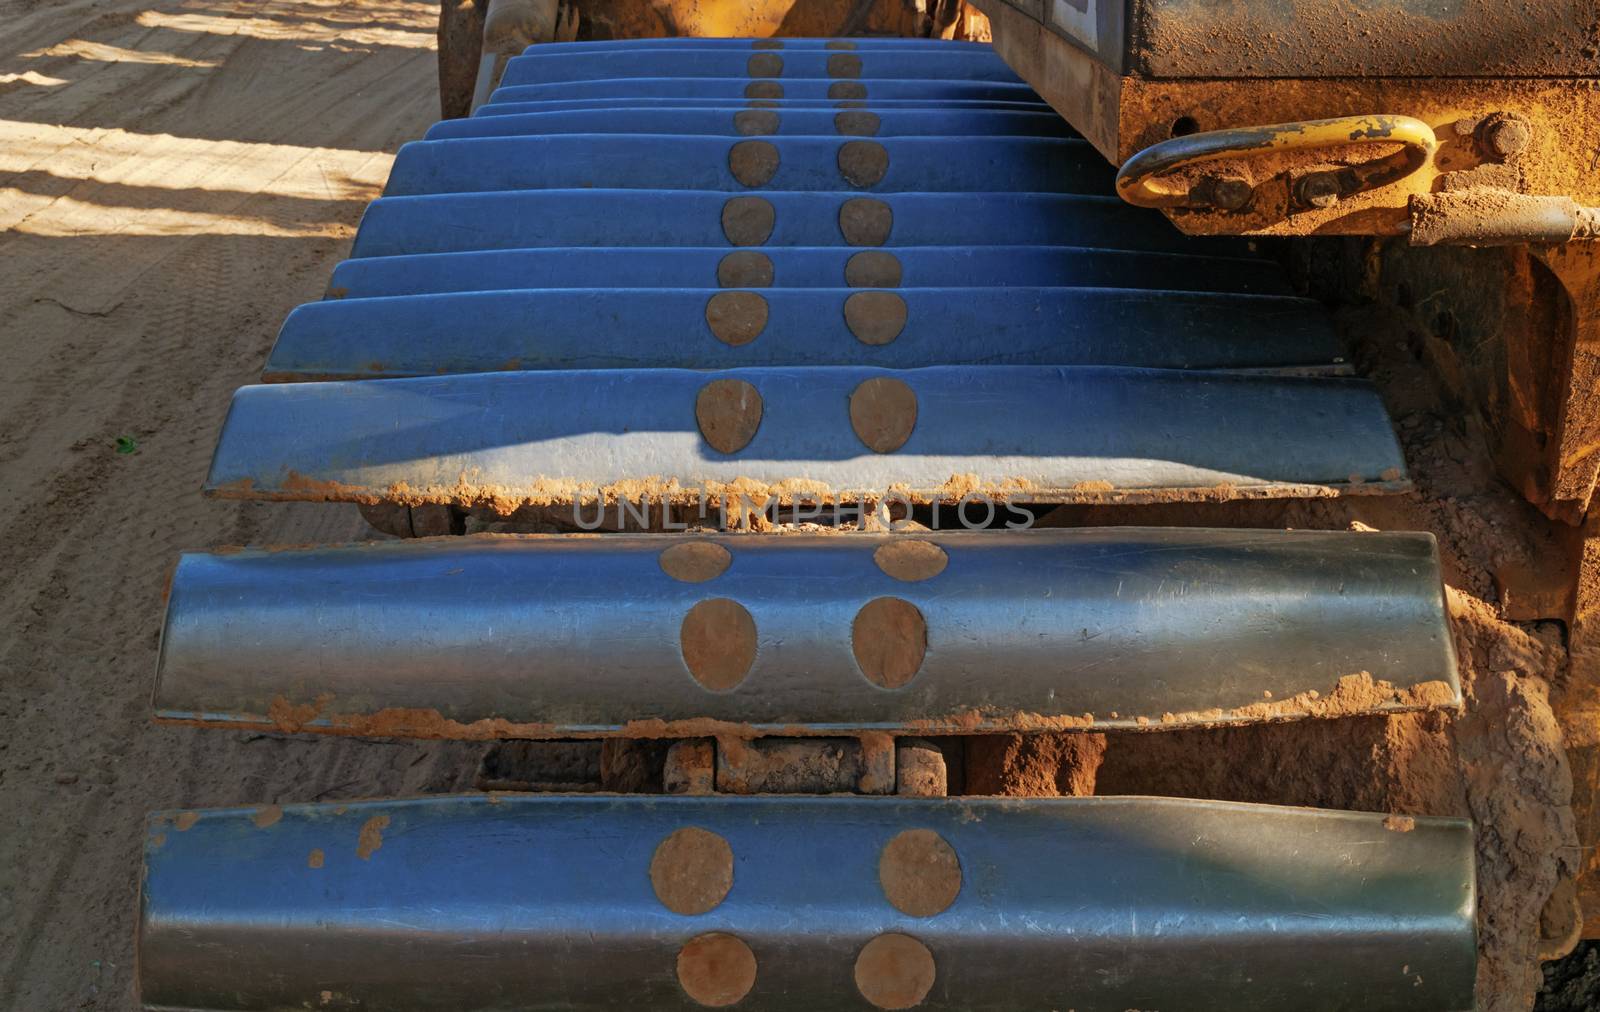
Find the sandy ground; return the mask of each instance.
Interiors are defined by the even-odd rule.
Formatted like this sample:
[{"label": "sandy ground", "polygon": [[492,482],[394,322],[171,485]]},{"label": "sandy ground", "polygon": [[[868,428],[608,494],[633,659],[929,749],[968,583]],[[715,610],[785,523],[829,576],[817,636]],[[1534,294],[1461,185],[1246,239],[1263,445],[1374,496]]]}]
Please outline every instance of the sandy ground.
[{"label": "sandy ground", "polygon": [[[231,391],[255,378],[283,315],[295,304],[318,296],[400,145],[436,118],[433,5],[395,0],[0,2],[0,335],[7,361],[0,374],[0,596],[0,1009],[130,1009],[135,872],[144,814],[163,807],[291,800],[451,788],[470,775],[473,751],[451,746],[284,739],[150,726],[148,704],[166,578],[179,551],[231,543],[344,539],[364,530],[352,509],[205,502],[198,492]],[[122,436],[137,442],[137,453],[116,452]]]}]

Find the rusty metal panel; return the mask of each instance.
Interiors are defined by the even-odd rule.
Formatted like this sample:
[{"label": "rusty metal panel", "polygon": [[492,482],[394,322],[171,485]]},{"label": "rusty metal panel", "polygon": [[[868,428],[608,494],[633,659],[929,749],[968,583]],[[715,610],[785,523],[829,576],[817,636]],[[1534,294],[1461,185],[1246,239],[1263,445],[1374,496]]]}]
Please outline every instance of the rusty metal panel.
[{"label": "rusty metal panel", "polygon": [[993,23],[1006,17],[994,10],[1002,5],[1038,30],[1048,34],[1059,43],[1073,46],[1093,55],[1098,61],[1117,72],[1122,72],[1126,62],[1128,22],[1125,0],[978,0],[973,4],[988,14],[998,49],[1004,30]]},{"label": "rusty metal panel", "polygon": [[1344,0],[1032,0],[977,0],[977,6],[991,15],[998,48],[1005,54],[1008,33],[1020,30],[1016,21],[994,10],[1002,6],[1053,36],[1053,45],[1070,45],[1091,53],[1113,73],[1150,78],[1569,77],[1600,75],[1600,9],[1590,0],[1474,0],[1390,0],[1356,5]]},{"label": "rusty metal panel", "polygon": [[1123,79],[1120,56],[1108,57],[1070,43],[1042,25],[1037,13],[1001,0],[975,0],[991,20],[995,50],[1022,79],[1113,164],[1121,164],[1117,146],[1121,130],[1117,96]]},{"label": "rusty metal panel", "polygon": [[867,78],[839,80],[824,78],[749,79],[741,77],[623,77],[617,78],[504,86],[496,89],[485,108],[498,104],[549,100],[580,101],[605,98],[710,99],[757,101],[784,100],[821,101],[917,101],[922,103],[952,101],[1032,101],[1038,98],[1029,86],[1018,81],[947,78]]},{"label": "rusty metal panel", "polygon": [[386,197],[531,190],[628,189],[739,192],[969,193],[974,192],[1103,193],[1110,189],[1112,172],[1090,145],[1079,139],[1055,137],[898,137],[874,139],[827,137],[755,137],[741,140],[669,134],[587,134],[481,137],[407,143],[396,157],[384,192]]},{"label": "rusty metal panel", "polygon": [[1472,1007],[1475,965],[1473,841],[1467,821],[1199,801],[1133,798],[1003,799],[656,798],[475,795],[396,801],[157,813],[146,830],[137,958],[143,1002],[151,1009],[698,1009],[707,1005],[803,1012],[823,1008],[1121,1012],[1128,1009],[1444,1012]]},{"label": "rusty metal panel", "polygon": [[1165,78],[1242,77],[1570,77],[1600,74],[1600,7],[1591,0],[1397,0],[1355,4],[1345,0],[1231,0],[1130,0],[1128,73]]}]

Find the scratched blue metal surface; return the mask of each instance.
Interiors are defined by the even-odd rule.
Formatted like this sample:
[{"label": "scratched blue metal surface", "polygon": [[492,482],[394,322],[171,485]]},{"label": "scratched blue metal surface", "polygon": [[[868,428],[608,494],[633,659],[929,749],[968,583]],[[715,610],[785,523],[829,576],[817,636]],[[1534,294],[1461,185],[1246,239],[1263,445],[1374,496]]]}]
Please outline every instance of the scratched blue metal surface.
[{"label": "scratched blue metal surface", "polygon": [[854,80],[791,77],[755,81],[739,77],[665,77],[643,78],[621,73],[615,78],[542,84],[536,83],[500,87],[492,95],[489,103],[516,102],[554,98],[564,100],[610,97],[649,96],[659,98],[692,97],[734,99],[764,99],[857,100],[912,99],[924,102],[958,99],[974,100],[1041,101],[1035,91],[1026,84],[1003,81],[960,80],[941,77],[890,79],[864,77]]},{"label": "scratched blue metal surface", "polygon": [[[548,503],[551,487],[595,489],[618,482],[648,480],[692,490],[748,479],[775,487],[801,480],[808,495],[880,498],[891,484],[918,498],[946,496],[951,475],[968,475],[978,488],[1016,487],[1032,501],[1132,500],[1184,490],[1203,495],[1222,485],[1244,495],[1308,494],[1307,488],[1377,492],[1399,487],[1405,463],[1376,391],[1363,381],[1224,373],[1053,366],[946,366],[907,370],[816,366],[726,370],[633,369],[484,373],[425,378],[255,385],[236,392],[206,483],[211,494],[247,498],[362,500],[393,495],[397,486],[427,495],[490,489],[500,497]],[[893,454],[874,453],[855,435],[849,409],[851,394],[865,381],[878,378],[903,381],[917,401],[914,430]],[[757,431],[745,447],[732,455],[716,451],[700,436],[696,402],[706,384],[721,377],[753,385],[763,404]]]},{"label": "scratched blue metal surface", "polygon": [[884,247],[972,245],[1070,245],[1146,251],[1246,255],[1250,246],[1237,238],[1201,239],[1184,236],[1159,213],[1130,206],[1113,196],[1027,193],[864,194],[859,191],[749,194],[703,191],[578,189],[510,191],[382,198],[367,207],[351,255],[359,257],[532,247],[731,246],[722,224],[722,213],[731,198],[753,196],[772,205],[774,226],[763,246],[849,246],[838,222],[846,201],[864,196],[887,206],[893,219]]},{"label": "scratched blue metal surface", "polygon": [[[756,106],[749,98],[667,97],[632,95],[588,98],[558,98],[483,104],[472,114],[472,118],[582,110],[645,110],[663,108],[733,111],[762,108],[802,111],[826,110],[836,112],[854,108],[882,112],[901,110],[912,112],[979,112],[987,110],[1056,115],[1040,101],[967,99],[925,99],[917,98],[883,99],[846,103],[833,99],[781,98]],[[1073,136],[1076,132],[1063,120],[1061,128]]]},{"label": "scratched blue metal surface", "polygon": [[707,318],[719,289],[603,288],[492,291],[323,301],[300,306],[285,321],[265,370],[270,379],[394,377],[516,369],[725,368],[748,366],[872,365],[897,369],[937,365],[1101,365],[1180,369],[1242,368],[1269,369],[1329,367],[1342,360],[1343,348],[1319,302],[1293,297],[1092,288],[962,287],[906,289],[883,297],[901,300],[905,321],[884,343],[866,344],[847,323],[847,299],[872,297],[848,288],[774,289],[741,297],[763,300],[766,318],[757,335],[736,346],[719,339]]},{"label": "scratched blue metal surface", "polygon": [[500,86],[506,87],[626,78],[731,78],[746,82],[755,79],[855,79],[972,81],[1017,84],[1022,81],[993,51],[983,47],[959,47],[950,51],[887,49],[857,52],[832,52],[823,50],[771,51],[743,51],[723,47],[651,49],[624,51],[591,50],[573,52],[551,46],[541,53],[509,59]]},{"label": "scratched blue metal surface", "polygon": [[[1060,117],[1047,111],[973,110],[947,110],[928,107],[879,111],[824,108],[792,109],[749,109],[744,102],[732,108],[646,108],[628,107],[480,116],[439,122],[427,131],[424,140],[498,136],[528,136],[574,134],[638,134],[724,136],[793,136],[832,137],[839,144],[841,118],[867,113],[873,117],[873,137],[961,137],[984,136],[1072,137],[1072,133]],[[758,120],[770,120],[776,129],[764,131],[751,130]]]},{"label": "scratched blue metal surface", "polygon": [[[1436,542],[1429,533],[1115,527],[882,534],[693,535],[728,552],[730,567],[705,582],[684,582],[662,569],[662,552],[683,551],[671,534],[398,541],[341,546],[184,554],[171,579],[154,703],[160,719],[237,727],[270,725],[275,703],[327,703],[303,729],[330,733],[385,706],[452,720],[463,737],[497,719],[492,735],[512,738],[621,733],[634,721],[714,719],[783,733],[876,730],[902,733],[1025,731],[1046,721],[1093,716],[1093,730],[1146,728],[1175,713],[1196,724],[1237,724],[1307,716],[1354,671],[1398,688],[1351,704],[1368,714],[1460,706],[1461,698]],[[756,660],[736,685],[715,691],[686,675],[680,639],[684,616],[709,594],[740,602],[757,629]],[[862,674],[850,629],[864,605],[885,595],[908,601],[925,620],[926,654],[913,679],[888,691]],[[936,547],[945,567],[928,579],[908,583],[884,572],[873,560],[911,537]],[[574,527],[606,523],[615,511],[588,503],[561,511]],[[1278,702],[1269,715],[1255,704],[1267,697]]]},{"label": "scratched blue metal surface", "polygon": [[[928,953],[929,976],[915,1007],[933,1012],[1184,1010],[1188,1012],[1448,1012],[1472,1007],[1475,964],[1473,832],[1467,819],[1418,817],[1394,832],[1384,815],[1191,800],[1110,797],[1046,799],[570,796],[481,795],[157,813],[145,831],[137,958],[144,1000],[171,1009],[697,1010],[676,969],[687,942],[712,933],[742,942],[753,966],[748,981],[732,990],[740,1008],[793,1012],[873,1008],[859,992],[858,955],[885,934],[909,936]],[[728,855],[730,883],[703,913],[675,913],[658,897],[650,873],[664,839],[687,826],[715,836]],[[915,827],[947,846],[960,877],[947,906],[925,917],[897,910],[882,885],[886,844]]]},{"label": "scratched blue metal surface", "polygon": [[847,284],[847,267],[859,258],[891,259],[900,271],[899,287],[1010,286],[1114,287],[1285,295],[1291,293],[1280,266],[1270,260],[1047,246],[900,247],[891,251],[825,247],[727,249],[711,247],[641,248],[540,248],[349,259],[337,264],[329,284],[330,298],[362,298],[443,292],[596,287],[601,284],[624,288],[718,288],[720,267],[729,260],[756,256],[772,266],[772,287],[831,288]]},{"label": "scratched blue metal surface", "polygon": [[[1106,193],[1112,185],[1114,171],[1085,140],[1039,137],[987,137],[980,142],[958,137],[750,137],[742,138],[613,134],[494,137],[412,142],[400,148],[384,192],[390,196],[538,189],[621,188],[781,192],[859,190],[863,192],[959,192]],[[737,179],[729,164],[739,146],[764,148],[777,154],[776,171],[758,183]],[[873,182],[854,181],[847,174],[843,144],[868,146],[887,153],[887,170]]]}]

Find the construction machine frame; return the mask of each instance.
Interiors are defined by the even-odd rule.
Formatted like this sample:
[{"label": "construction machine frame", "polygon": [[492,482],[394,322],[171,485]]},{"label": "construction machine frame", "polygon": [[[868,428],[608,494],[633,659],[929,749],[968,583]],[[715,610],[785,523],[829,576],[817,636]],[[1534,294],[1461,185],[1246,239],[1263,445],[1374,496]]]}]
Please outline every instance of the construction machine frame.
[{"label": "construction machine frame", "polygon": [[[1508,567],[1495,575],[1510,618],[1560,621],[1569,632],[1570,671],[1556,703],[1574,765],[1575,804],[1587,855],[1600,837],[1600,744],[1595,731],[1600,695],[1600,657],[1594,644],[1600,558],[1590,514],[1600,461],[1600,250],[1596,249],[1600,196],[1600,10],[1579,0],[1453,6],[1398,2],[1359,12],[1339,2],[1258,3],[1224,7],[1178,0],[1138,0],[1122,5],[1068,0],[978,0],[993,25],[996,50],[1121,171],[1118,190],[1136,202],[1159,207],[1186,233],[1301,237],[1360,236],[1339,246],[1344,297],[1374,299],[1415,316],[1437,370],[1466,412],[1482,420],[1502,476],[1551,519],[1550,550],[1536,567]],[[1584,864],[1581,890],[1587,910],[1600,911],[1600,868],[1590,856]],[[1600,915],[1586,921],[1585,935],[1600,934]]]},{"label": "construction machine frame", "polygon": [[[1323,290],[1394,301],[1429,328],[1431,360],[1490,435],[1500,472],[1541,511],[1550,557],[1495,573],[1505,617],[1565,624],[1572,665],[1560,697],[1585,839],[1600,831],[1600,661],[1597,657],[1595,328],[1596,58],[1588,5],[1484,3],[1458,16],[1397,0],[1357,26],[1334,0],[1218,6],[1196,0],[665,4],[445,3],[440,22],[442,123],[402,152],[324,300],[289,314],[262,379],[236,394],[205,487],[215,497],[352,503],[395,543],[186,554],[172,582],[154,706],[159,720],[216,727],[493,741],[476,796],[154,814],[148,829],[140,949],[144,1001],[150,1008],[503,1007],[1333,1008],[1470,1008],[1478,969],[1473,827],[1466,819],[1156,798],[985,799],[976,757],[998,736],[1061,735],[1060,794],[1093,794],[1092,736],[1460,711],[1464,695],[1439,549],[1427,533],[1122,526],[1023,531],[1043,509],[1232,504],[1275,506],[1406,493],[1413,486],[1384,401],[1355,370],[1323,304],[1295,294],[1268,249],[1321,250]],[[1570,883],[1558,883],[1541,956],[1569,949],[1579,924]],[[1463,52],[1466,30],[1506,50]]]}]

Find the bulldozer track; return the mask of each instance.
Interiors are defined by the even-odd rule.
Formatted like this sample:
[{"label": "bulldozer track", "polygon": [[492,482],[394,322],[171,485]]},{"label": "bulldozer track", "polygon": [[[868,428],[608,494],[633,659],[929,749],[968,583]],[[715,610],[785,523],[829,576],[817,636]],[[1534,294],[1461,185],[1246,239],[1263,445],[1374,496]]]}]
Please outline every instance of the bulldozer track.
[{"label": "bulldozer track", "polygon": [[[1012,506],[1395,495],[1410,481],[1380,397],[1351,371],[1329,321],[1238,241],[1184,239],[1157,215],[1121,206],[1089,146],[1038,119],[1033,95],[986,47],[886,40],[683,41],[542,47],[510,61],[484,113],[403,149],[324,300],[290,314],[259,383],[236,393],[206,485],[217,498],[360,502],[367,510],[458,511],[580,510],[597,504],[852,506],[879,531],[794,534],[510,537],[186,555],[172,584],[155,708],[172,723],[400,737],[667,739],[667,778],[696,797],[482,797],[155,814],[148,827],[140,948],[144,1000],[153,1007],[254,1008],[321,1000],[450,1008],[552,999],[571,1005],[814,1007],[844,994],[878,1008],[1323,1006],[1357,985],[1374,1007],[1461,1008],[1471,1004],[1475,957],[1471,833],[1465,821],[1152,799],[1076,798],[1048,804],[909,796],[937,760],[917,735],[1204,726],[1459,708],[1461,698],[1437,551],[1429,535],[1147,529],[883,533],[888,501],[922,518],[969,499]],[[896,799],[748,797],[805,747],[772,735],[814,740],[842,765],[801,770],[807,781]],[[681,125],[671,105],[578,113],[529,105],[635,96],[694,99]],[[486,871],[533,850],[541,855],[480,895]],[[1131,920],[1097,944],[1111,896]],[[501,913],[453,928],[459,914],[498,900]],[[1029,115],[1023,135],[974,121]],[[1211,948],[1197,961],[1175,939],[1194,931]],[[1039,974],[1032,951],[1082,973]],[[439,868],[466,857],[466,889]]]}]

